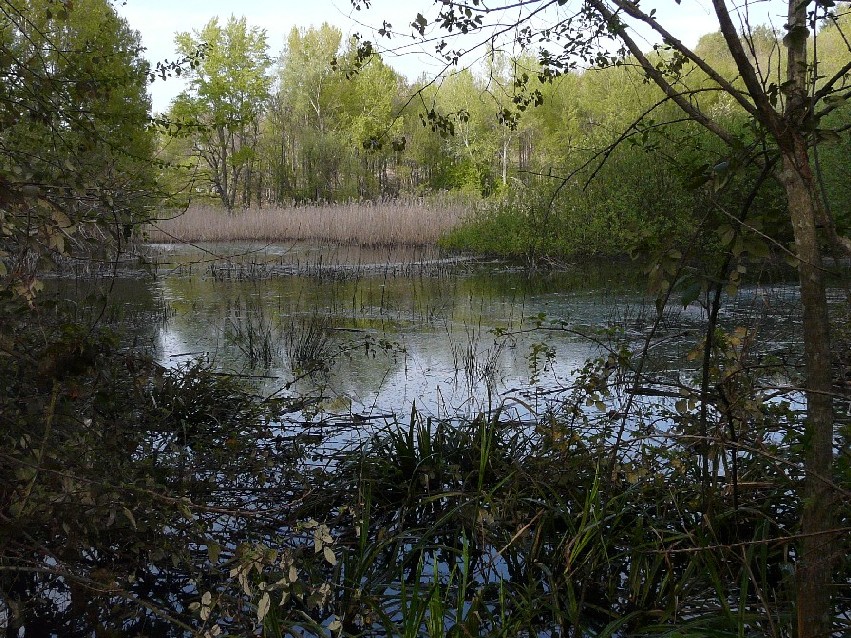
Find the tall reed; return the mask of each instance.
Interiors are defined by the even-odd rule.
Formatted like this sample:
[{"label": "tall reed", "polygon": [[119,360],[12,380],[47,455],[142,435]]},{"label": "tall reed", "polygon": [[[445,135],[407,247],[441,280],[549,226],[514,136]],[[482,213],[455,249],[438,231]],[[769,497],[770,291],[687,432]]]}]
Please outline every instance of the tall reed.
[{"label": "tall reed", "polygon": [[259,209],[253,208],[228,214],[222,210],[208,205],[193,205],[181,214],[163,214],[163,218],[151,223],[145,230],[151,242],[192,241],[230,241],[251,240],[268,241],[323,240],[368,246],[385,245],[431,245],[460,223],[469,205],[455,200],[435,198],[427,201],[414,199],[379,202],[355,202],[344,204],[317,204]]}]

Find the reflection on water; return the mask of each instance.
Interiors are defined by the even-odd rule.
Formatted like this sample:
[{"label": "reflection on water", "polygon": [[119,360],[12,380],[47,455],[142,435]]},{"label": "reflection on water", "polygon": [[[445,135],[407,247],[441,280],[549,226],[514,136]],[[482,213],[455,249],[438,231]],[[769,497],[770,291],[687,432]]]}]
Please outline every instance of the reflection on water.
[{"label": "reflection on water", "polygon": [[[622,284],[623,272],[589,271],[532,276],[497,265],[441,259],[437,254],[414,251],[363,251],[353,248],[334,248],[324,253],[317,246],[267,247],[260,251],[249,245],[231,245],[225,266],[230,276],[223,276],[222,262],[212,262],[210,253],[167,247],[168,270],[155,284],[158,294],[175,314],[159,334],[158,357],[171,365],[198,355],[211,357],[223,370],[263,376],[264,393],[322,394],[326,410],[360,414],[408,412],[413,403],[429,413],[474,413],[505,400],[519,400],[533,408],[538,393],[568,384],[575,370],[597,351],[593,344],[575,334],[534,329],[557,318],[590,333],[604,326],[617,306],[640,307],[641,299],[636,288]],[[313,357],[303,355],[313,347],[317,351]]]},{"label": "reflection on water", "polygon": [[[542,409],[544,398],[569,385],[577,370],[613,338],[604,331],[613,321],[622,326],[624,337],[639,344],[655,317],[655,309],[642,295],[642,274],[629,264],[578,268],[556,273],[527,273],[497,264],[442,258],[436,251],[419,249],[375,250],[302,244],[276,245],[229,244],[194,247],[163,245],[152,247],[157,279],[137,279],[119,284],[123,296],[137,305],[163,304],[158,319],[142,327],[136,339],[152,338],[156,359],[171,367],[200,356],[212,360],[219,369],[255,377],[264,395],[320,395],[325,412],[365,415],[408,412],[412,404],[429,413],[474,413],[505,401],[523,411]],[[760,339],[771,349],[795,350],[799,336],[797,303],[792,286],[746,288],[722,313],[728,325],[759,322]],[[705,313],[697,304],[685,309],[669,307],[652,345],[653,365],[674,375],[689,375],[687,354],[699,339]]]}]

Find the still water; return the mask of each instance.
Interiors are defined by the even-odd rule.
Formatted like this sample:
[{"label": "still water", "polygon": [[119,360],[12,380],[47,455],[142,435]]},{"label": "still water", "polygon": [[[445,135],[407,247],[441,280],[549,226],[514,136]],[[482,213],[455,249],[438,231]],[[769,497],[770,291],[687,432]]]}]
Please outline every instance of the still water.
[{"label": "still water", "polygon": [[[694,365],[687,355],[700,340],[706,315],[698,302],[683,309],[674,296],[658,328],[650,334],[657,310],[644,294],[645,275],[632,263],[580,265],[557,272],[528,272],[499,263],[447,258],[430,249],[374,250],[306,244],[280,245],[222,244],[197,246],[151,245],[152,276],[120,282],[115,293],[149,313],[135,340],[165,366],[174,367],[200,357],[222,370],[247,376],[263,395],[322,397],[317,408],[326,416],[370,417],[407,414],[413,405],[430,414],[474,414],[501,404],[524,415],[542,410],[570,385],[586,361],[624,343],[637,348],[648,342],[651,355],[646,369],[690,382]],[[793,284],[749,285],[723,307],[724,327],[746,326],[756,331],[762,352],[793,357],[800,344],[800,312]]]}]

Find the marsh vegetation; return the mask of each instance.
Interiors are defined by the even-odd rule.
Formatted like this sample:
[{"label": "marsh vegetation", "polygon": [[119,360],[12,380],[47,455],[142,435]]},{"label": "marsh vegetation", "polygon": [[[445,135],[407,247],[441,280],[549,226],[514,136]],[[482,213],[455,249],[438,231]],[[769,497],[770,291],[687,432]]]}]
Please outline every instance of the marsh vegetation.
[{"label": "marsh vegetation", "polygon": [[419,199],[331,204],[310,204],[253,208],[224,215],[213,206],[193,205],[184,211],[176,210],[145,228],[145,234],[150,241],[163,243],[178,242],[212,242],[263,241],[274,243],[316,240],[363,246],[383,246],[392,247],[433,245],[467,216],[472,207],[473,199],[436,197]]}]

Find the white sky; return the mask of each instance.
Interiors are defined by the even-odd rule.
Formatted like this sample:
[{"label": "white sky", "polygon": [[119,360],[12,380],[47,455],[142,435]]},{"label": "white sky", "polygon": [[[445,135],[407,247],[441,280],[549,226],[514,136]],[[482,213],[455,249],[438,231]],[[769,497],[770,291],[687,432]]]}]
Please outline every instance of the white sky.
[{"label": "white sky", "polygon": [[[429,0],[371,0],[371,8],[355,11],[348,0],[113,0],[119,14],[126,18],[130,26],[140,32],[150,63],[176,59],[173,40],[175,32],[201,29],[214,15],[226,20],[230,15],[245,16],[249,25],[266,29],[272,57],[279,54],[292,27],[320,26],[325,21],[340,28],[345,36],[358,32],[365,38],[385,46],[402,47],[401,54],[384,54],[385,61],[412,81],[424,72],[432,76],[444,68],[429,55],[433,50],[433,45],[417,45],[409,35],[412,31],[410,24],[419,12],[427,17],[436,15],[437,7]],[[665,27],[691,47],[696,43],[700,36],[717,29],[710,0],[682,0],[680,5],[671,0],[643,0],[641,7],[648,11],[655,6]],[[765,23],[768,15],[777,29],[783,26],[786,0],[752,0],[750,13],[761,17],[752,19],[754,24]],[[180,80],[173,78],[164,82],[159,80],[150,86],[154,112],[166,111],[170,102],[184,87]],[[393,30],[403,33],[391,42],[378,36],[376,32],[384,19],[393,25]]]}]

